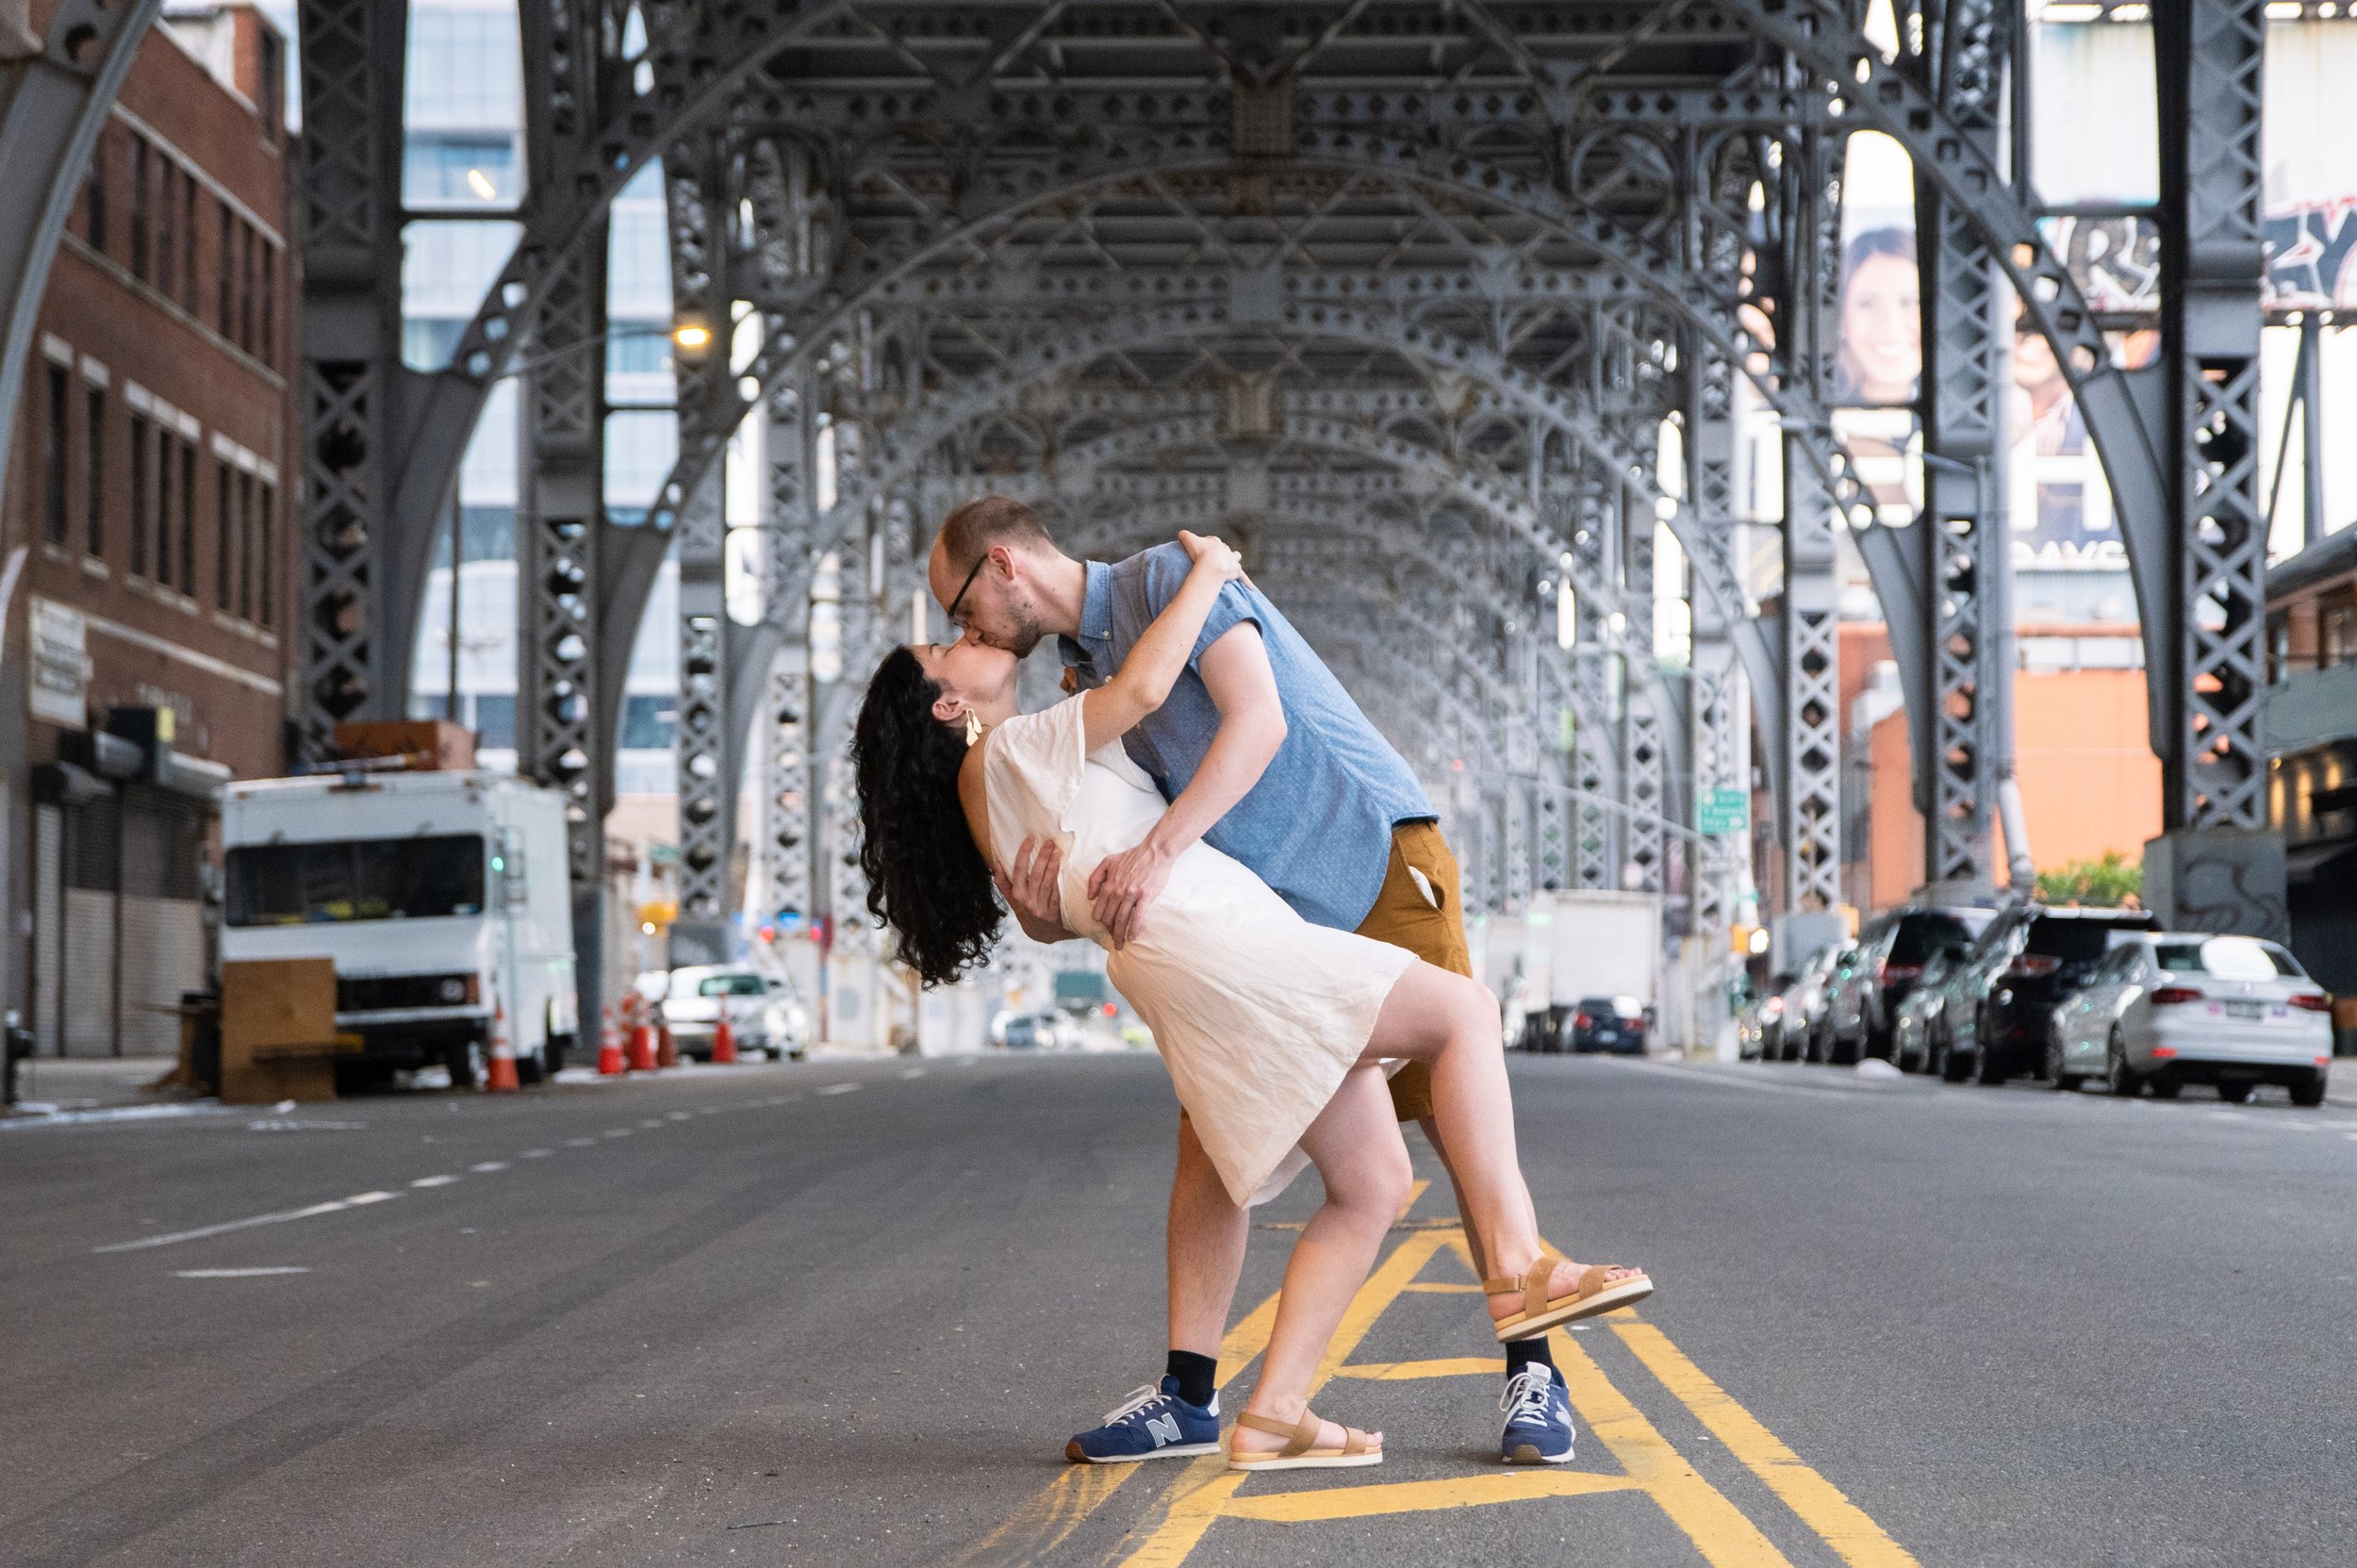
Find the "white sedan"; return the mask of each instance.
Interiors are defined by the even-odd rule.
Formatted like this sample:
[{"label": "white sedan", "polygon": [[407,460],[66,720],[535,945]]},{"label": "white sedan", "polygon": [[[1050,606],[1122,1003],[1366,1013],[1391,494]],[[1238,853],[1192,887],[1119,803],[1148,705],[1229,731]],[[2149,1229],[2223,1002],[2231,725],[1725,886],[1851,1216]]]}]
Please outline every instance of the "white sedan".
[{"label": "white sedan", "polygon": [[2299,1106],[2322,1103],[2332,1047],[2328,995],[2308,977],[2289,952],[2272,942],[2241,936],[2141,932],[2122,934],[2082,989],[2055,1008],[2049,1029],[2048,1077],[2056,1089],[2070,1089],[2085,1079],[2100,1078],[2117,1095],[2132,1098],[2149,1083],[2157,1098],[2173,1098],[2187,1081],[2211,1082],[2228,1102],[2243,1102],[2258,1083],[2282,1084]]}]

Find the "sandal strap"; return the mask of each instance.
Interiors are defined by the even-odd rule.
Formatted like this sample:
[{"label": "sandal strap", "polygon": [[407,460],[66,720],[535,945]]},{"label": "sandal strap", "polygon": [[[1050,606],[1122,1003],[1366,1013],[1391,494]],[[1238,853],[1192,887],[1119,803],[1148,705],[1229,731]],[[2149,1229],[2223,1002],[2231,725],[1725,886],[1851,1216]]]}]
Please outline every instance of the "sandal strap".
[{"label": "sandal strap", "polygon": [[1343,1451],[1344,1457],[1376,1451],[1376,1445],[1369,1433],[1354,1427],[1344,1426],[1345,1440]]},{"label": "sandal strap", "polygon": [[1298,1423],[1290,1424],[1246,1411],[1239,1413],[1237,1424],[1266,1434],[1286,1437],[1290,1440],[1276,1457],[1282,1458],[1295,1457],[1314,1446],[1321,1428],[1320,1418],[1307,1411]]}]

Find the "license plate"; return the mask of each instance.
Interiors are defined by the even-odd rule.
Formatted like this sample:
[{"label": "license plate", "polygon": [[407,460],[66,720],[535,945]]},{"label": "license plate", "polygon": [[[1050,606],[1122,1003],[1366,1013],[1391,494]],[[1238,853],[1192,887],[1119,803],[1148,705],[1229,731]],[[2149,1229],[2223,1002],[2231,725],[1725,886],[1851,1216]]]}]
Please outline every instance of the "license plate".
[{"label": "license plate", "polygon": [[1617,1032],[1606,1030],[1597,1032],[1597,1037],[1600,1042],[1610,1043],[1616,1043],[1620,1037]]},{"label": "license plate", "polygon": [[2264,1015],[2264,1007],[2261,1002],[2253,1000],[2229,1000],[2224,1003],[2226,1016],[2243,1019],[2258,1019]]}]

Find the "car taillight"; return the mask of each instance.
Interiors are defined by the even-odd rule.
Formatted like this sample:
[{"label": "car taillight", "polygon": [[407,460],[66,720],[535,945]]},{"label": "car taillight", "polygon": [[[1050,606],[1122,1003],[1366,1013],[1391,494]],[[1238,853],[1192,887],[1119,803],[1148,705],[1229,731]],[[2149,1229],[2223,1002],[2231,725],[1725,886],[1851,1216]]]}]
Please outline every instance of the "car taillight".
[{"label": "car taillight", "polygon": [[2294,1008],[2319,1013],[2329,1012],[2331,1007],[2331,998],[2323,994],[2299,994],[2288,999],[2289,1005]]},{"label": "car taillight", "polygon": [[1576,1027],[1584,1028],[1591,1027],[1593,1021],[1591,1015],[1581,1011],[1574,1015],[1574,1023]]},{"label": "car taillight", "polygon": [[2151,1048],[2149,1055],[2151,1061],[2161,1061],[2173,1060],[2178,1053],[2173,1047],[2157,1046]]},{"label": "car taillight", "polygon": [[2156,988],[2149,994],[2148,1000],[2154,1006],[2172,1005],[2203,999],[2204,993],[2197,988],[2178,985],[2169,985]]},{"label": "car taillight", "polygon": [[2008,971],[2009,976],[2019,978],[2040,977],[2053,972],[2060,965],[2060,959],[2054,956],[2024,953],[2015,957]]}]

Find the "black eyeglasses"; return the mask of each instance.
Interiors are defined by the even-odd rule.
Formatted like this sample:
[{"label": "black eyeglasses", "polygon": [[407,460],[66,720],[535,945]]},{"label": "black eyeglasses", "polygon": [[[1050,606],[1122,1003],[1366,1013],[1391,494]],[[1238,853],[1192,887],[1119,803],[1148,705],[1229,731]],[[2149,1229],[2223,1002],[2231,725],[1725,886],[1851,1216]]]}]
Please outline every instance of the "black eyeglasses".
[{"label": "black eyeglasses", "polygon": [[964,630],[959,619],[959,608],[982,567],[990,557],[987,549],[976,561],[947,608],[946,618],[952,626]]}]

